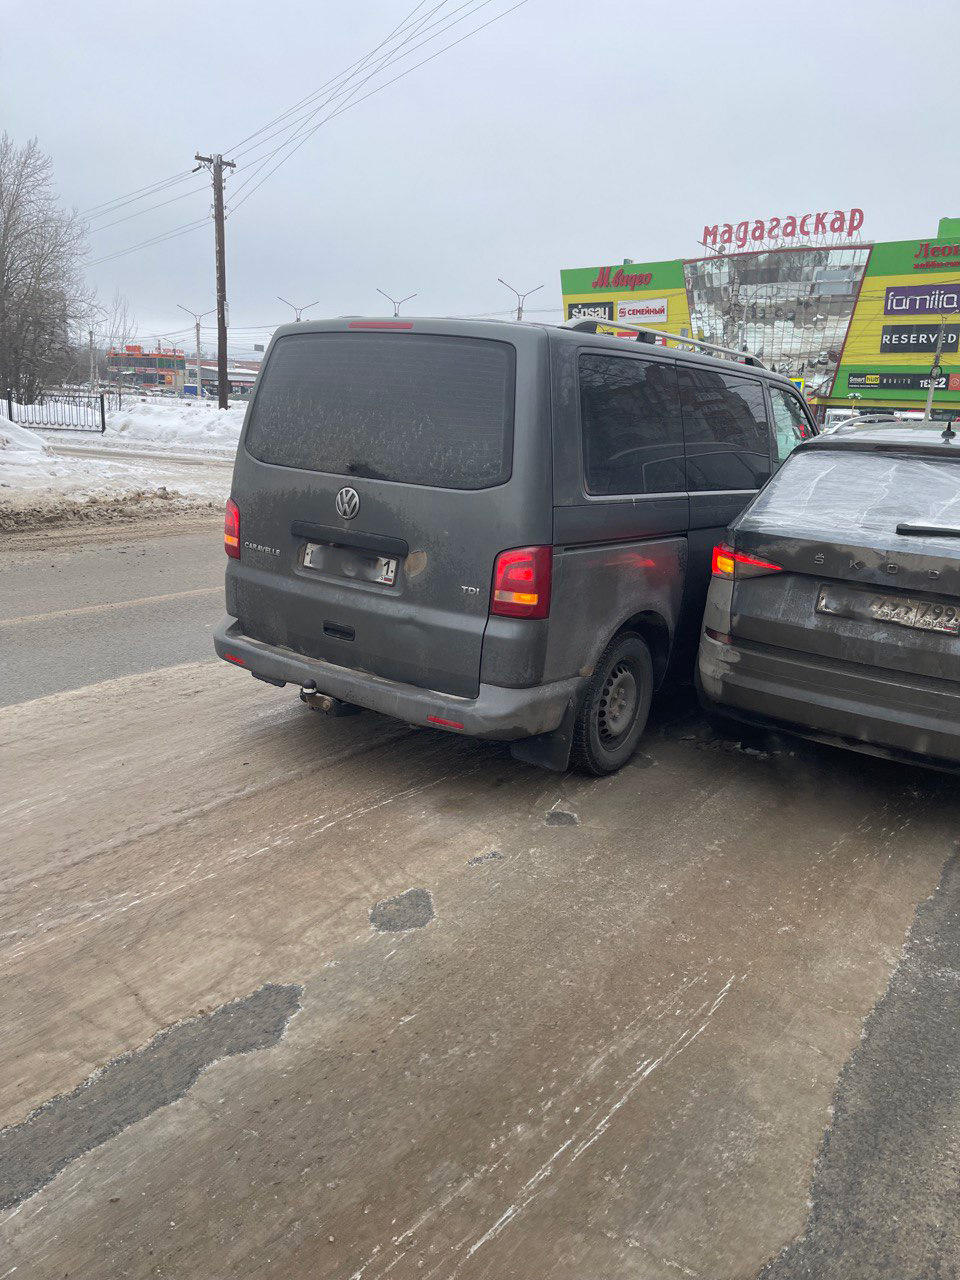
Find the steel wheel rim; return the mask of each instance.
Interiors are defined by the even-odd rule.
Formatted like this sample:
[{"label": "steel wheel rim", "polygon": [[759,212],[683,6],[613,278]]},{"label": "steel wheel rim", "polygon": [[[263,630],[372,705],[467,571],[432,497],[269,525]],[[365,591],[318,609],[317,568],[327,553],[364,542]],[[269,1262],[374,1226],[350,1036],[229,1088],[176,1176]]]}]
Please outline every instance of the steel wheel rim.
[{"label": "steel wheel rim", "polygon": [[607,745],[613,744],[627,734],[635,721],[639,702],[639,684],[633,663],[622,659],[609,672],[600,693],[597,712],[597,722],[599,737]]}]

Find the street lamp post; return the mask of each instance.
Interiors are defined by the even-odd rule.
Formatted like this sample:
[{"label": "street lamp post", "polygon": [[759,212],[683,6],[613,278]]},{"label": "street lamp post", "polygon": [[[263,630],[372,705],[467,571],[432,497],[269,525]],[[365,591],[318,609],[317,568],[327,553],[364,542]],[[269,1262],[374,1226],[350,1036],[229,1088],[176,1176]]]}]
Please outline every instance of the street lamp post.
[{"label": "street lamp post", "polygon": [[376,291],[389,301],[394,307],[394,318],[398,317],[400,312],[400,307],[406,302],[411,300],[417,296],[417,293],[409,295],[397,301],[377,286]]},{"label": "street lamp post", "polygon": [[196,313],[180,304],[176,304],[178,308],[193,316],[195,321],[196,363],[196,397],[198,404],[202,396],[201,356],[200,345],[200,322],[203,317],[209,314],[213,314],[216,308],[204,313]]},{"label": "street lamp post", "polygon": [[295,322],[300,323],[301,317],[303,311],[310,309],[314,306],[319,305],[319,300],[299,307],[277,295],[278,299],[286,305],[291,307],[295,314]]},{"label": "street lamp post", "polygon": [[521,294],[516,288],[498,276],[498,282],[502,284],[517,296],[517,312],[516,319],[518,322],[522,320],[523,310],[523,305],[526,298],[543,287],[543,285],[538,286]]},{"label": "street lamp post", "polygon": [[942,372],[940,361],[945,332],[945,317],[941,315],[941,320],[938,335],[937,345],[929,378],[929,384],[924,416],[924,423],[930,422],[931,418],[935,385]]}]

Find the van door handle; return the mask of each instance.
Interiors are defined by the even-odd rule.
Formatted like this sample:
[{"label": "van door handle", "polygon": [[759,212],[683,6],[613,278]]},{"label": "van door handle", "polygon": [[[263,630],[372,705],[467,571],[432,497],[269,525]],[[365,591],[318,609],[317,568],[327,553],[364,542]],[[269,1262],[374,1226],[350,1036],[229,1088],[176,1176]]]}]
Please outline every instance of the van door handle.
[{"label": "van door handle", "polygon": [[355,628],[324,621],[323,624],[323,630],[324,634],[332,638],[348,641],[355,641]]},{"label": "van door handle", "polygon": [[404,539],[300,521],[294,521],[291,526],[293,536],[382,554],[389,557],[406,557],[409,553],[409,543]]}]

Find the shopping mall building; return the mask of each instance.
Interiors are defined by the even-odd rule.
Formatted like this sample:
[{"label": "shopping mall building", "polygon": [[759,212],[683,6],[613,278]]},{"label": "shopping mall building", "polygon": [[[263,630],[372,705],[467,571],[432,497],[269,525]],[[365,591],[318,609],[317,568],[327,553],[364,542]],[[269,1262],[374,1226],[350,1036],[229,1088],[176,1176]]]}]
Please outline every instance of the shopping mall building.
[{"label": "shopping mall building", "polygon": [[934,394],[935,417],[955,417],[960,408],[960,219],[942,218],[936,235],[908,241],[869,243],[851,239],[849,231],[863,222],[861,210],[852,210],[838,232],[826,214],[703,228],[704,257],[562,270],[561,280],[565,318],[585,317],[638,324],[755,353],[767,365],[791,376],[822,415],[830,406],[869,409],[924,409],[938,340],[941,352]]}]

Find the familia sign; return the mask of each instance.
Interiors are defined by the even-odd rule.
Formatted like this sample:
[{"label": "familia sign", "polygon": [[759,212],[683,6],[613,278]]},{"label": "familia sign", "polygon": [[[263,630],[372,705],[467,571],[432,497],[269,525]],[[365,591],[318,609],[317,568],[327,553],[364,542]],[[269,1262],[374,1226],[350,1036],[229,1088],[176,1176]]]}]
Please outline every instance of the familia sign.
[{"label": "familia sign", "polygon": [[702,242],[706,247],[735,245],[744,249],[748,243],[754,245],[832,237],[853,237],[863,224],[864,216],[862,209],[853,208],[848,211],[835,210],[832,214],[827,211],[762,219],[744,220],[736,224],[725,223],[704,226]]},{"label": "familia sign", "polygon": [[900,316],[906,315],[953,314],[960,313],[960,284],[939,284],[932,284],[901,286],[890,286],[886,288],[884,300],[884,314]]}]

